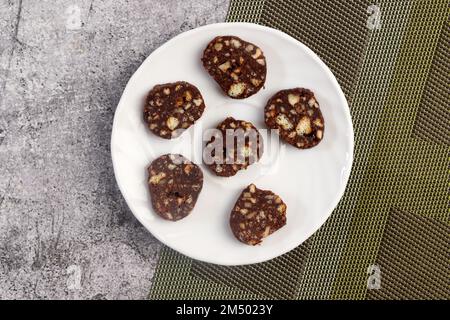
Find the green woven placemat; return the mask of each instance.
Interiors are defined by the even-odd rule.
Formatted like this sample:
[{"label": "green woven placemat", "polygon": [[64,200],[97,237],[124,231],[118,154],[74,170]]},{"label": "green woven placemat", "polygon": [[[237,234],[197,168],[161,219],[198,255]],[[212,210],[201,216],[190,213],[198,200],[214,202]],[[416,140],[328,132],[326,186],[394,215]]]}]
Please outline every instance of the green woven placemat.
[{"label": "green woven placemat", "polygon": [[[449,1],[380,1],[374,4],[369,1],[310,1],[252,1],[236,0],[231,1],[227,20],[259,23],[282,30],[311,47],[330,67],[338,79],[349,102],[355,131],[355,159],[350,180],[343,198],[325,225],[305,243],[293,251],[269,262],[244,267],[223,267],[194,261],[167,248],[162,250],[149,298],[154,299],[230,298],[235,299],[270,298],[293,299],[349,299],[450,298],[449,282],[449,228],[450,220],[448,190],[449,143],[450,139],[449,86],[450,63],[448,55],[449,47]],[[368,285],[375,278],[376,286]]]}]

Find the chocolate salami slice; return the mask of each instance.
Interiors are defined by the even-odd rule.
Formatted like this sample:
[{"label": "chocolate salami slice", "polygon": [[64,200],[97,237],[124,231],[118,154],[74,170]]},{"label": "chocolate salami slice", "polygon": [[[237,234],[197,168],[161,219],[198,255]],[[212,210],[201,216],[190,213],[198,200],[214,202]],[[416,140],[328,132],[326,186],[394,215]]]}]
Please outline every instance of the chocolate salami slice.
[{"label": "chocolate salami slice", "polygon": [[230,215],[230,226],[233,233],[238,240],[249,245],[255,245],[261,243],[262,240],[282,227],[286,224],[286,213],[287,207],[280,197],[271,191],[258,189],[254,184],[250,184],[247,188],[244,189],[237,201]]},{"label": "chocolate salami slice", "polygon": [[148,181],[152,205],[157,214],[168,220],[177,221],[187,216],[193,209],[203,185],[203,174],[200,168],[181,155],[168,154],[159,157],[152,162],[148,169],[149,176]]},{"label": "chocolate salami slice", "polygon": [[203,54],[202,61],[204,67],[220,86],[225,93],[232,98],[241,99],[246,98],[258,92],[264,86],[267,71],[266,64],[266,60],[261,49],[255,45],[245,41],[235,36],[220,36],[213,39],[207,46]]},{"label": "chocolate salami slice", "polygon": [[324,120],[318,103],[312,91],[302,88],[294,88],[280,91],[270,98],[265,108],[265,122],[268,127],[274,129],[279,129],[279,133],[281,138],[288,143],[298,148],[303,149],[314,147],[323,139],[324,131]]},{"label": "chocolate salami slice", "polygon": [[192,125],[200,118],[205,108],[204,100],[199,90],[193,85],[187,82],[181,82],[170,83],[157,85],[149,92],[144,109],[144,120],[147,124],[148,128],[155,134],[163,138],[168,139],[175,138],[179,136],[183,129],[187,129]]},{"label": "chocolate salami slice", "polygon": [[262,137],[255,126],[249,122],[228,117],[221,123],[217,126],[217,130],[205,147],[204,157],[204,161],[213,172],[218,176],[227,177],[233,176],[239,171],[245,169],[250,165],[258,161],[261,157],[263,153],[263,141]]}]

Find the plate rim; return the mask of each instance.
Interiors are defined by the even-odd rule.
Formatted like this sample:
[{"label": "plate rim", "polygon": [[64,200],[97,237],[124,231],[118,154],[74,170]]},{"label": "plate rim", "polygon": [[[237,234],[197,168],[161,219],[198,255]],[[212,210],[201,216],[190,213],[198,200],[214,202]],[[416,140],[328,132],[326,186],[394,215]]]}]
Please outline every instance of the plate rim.
[{"label": "plate rim", "polygon": [[[144,228],[149,232],[161,243],[170,248],[188,257],[196,260],[218,265],[229,266],[248,265],[268,261],[290,252],[305,242],[322,227],[329,218],[340,201],[344,194],[352,171],[354,158],[354,129],[350,109],[344,93],[335,76],[330,69],[314,51],[300,41],[280,30],[273,28],[253,23],[245,22],[221,22],[201,26],[181,33],[173,37],[151,52],[142,62],[127,82],[116,108],[114,114],[111,132],[110,145],[111,159],[116,183],[129,209]],[[304,237],[304,240],[293,245],[289,245],[279,252],[263,259],[257,257],[241,263],[231,263],[218,262],[213,259],[204,259],[184,250],[180,250],[165,242],[147,226],[144,222],[133,210],[128,203],[126,195],[127,193],[119,181],[117,174],[117,166],[115,156],[114,138],[117,133],[117,114],[124,104],[124,96],[130,89],[130,84],[137,75],[141,73],[143,69],[143,65],[149,60],[151,56],[166,48],[174,40],[186,37],[193,33],[200,32],[205,29],[214,28],[222,28],[230,25],[272,33],[300,47],[313,59],[318,63],[327,74],[333,85],[336,89],[341,102],[344,107],[345,120],[347,121],[348,127],[347,141],[349,144],[345,174],[342,178],[342,182],[338,192],[331,203],[327,211],[324,219],[319,223],[317,227]]]}]

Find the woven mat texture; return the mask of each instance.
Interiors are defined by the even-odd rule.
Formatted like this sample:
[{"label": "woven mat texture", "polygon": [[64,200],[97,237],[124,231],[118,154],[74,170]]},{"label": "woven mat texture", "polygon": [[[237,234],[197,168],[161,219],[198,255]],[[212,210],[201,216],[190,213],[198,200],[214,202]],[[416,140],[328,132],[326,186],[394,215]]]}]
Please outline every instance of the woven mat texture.
[{"label": "woven mat texture", "polygon": [[[225,267],[194,261],[167,248],[163,248],[149,299],[393,299],[450,299],[449,248],[450,244],[449,171],[450,122],[449,93],[450,60],[449,1],[427,1],[387,0],[375,2],[362,0],[331,1],[327,0],[305,0],[259,1],[231,0],[227,22],[253,22],[282,30],[304,43],[316,52],[333,71],[344,91],[350,106],[355,133],[355,158],[351,176],[344,196],[325,225],[301,246],[280,257],[264,263],[239,267]],[[368,284],[375,275],[380,284],[374,288]],[[374,13],[379,19],[379,25],[373,25]],[[379,274],[373,275],[374,266],[378,269]]]}]

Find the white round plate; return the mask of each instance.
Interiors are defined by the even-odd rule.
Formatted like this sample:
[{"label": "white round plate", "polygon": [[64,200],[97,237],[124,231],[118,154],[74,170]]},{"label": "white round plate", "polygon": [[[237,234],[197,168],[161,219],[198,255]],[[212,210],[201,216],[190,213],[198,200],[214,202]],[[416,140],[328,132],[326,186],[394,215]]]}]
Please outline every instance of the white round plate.
[{"label": "white round plate", "polygon": [[[180,34],[157,49],[146,59],[128,82],[115,113],[111,144],[111,150],[115,176],[120,189],[133,214],[153,235],[163,243],[183,254],[195,259],[222,265],[240,265],[262,262],[279,256],[297,247],[315,232],[328,218],[342,196],[349,177],[353,158],[353,131],[349,109],[343,93],[331,71],[308,47],[281,31],[258,25],[245,23],[220,23],[205,26]],[[313,90],[320,105],[325,121],[325,131],[323,141],[312,149],[300,150],[284,143],[276,144],[277,139],[265,140],[265,151],[262,159],[233,177],[227,178],[214,176],[201,161],[202,140],[201,133],[204,128],[213,128],[227,116],[250,121],[260,130],[264,130],[264,107],[269,98],[279,90],[294,87],[304,87]],[[234,100],[224,95],[216,83],[203,68],[200,59],[208,42],[218,35],[234,35],[253,43],[262,48],[267,60],[267,79],[264,88],[251,97],[243,100]],[[180,153],[201,166],[204,174],[203,188],[193,211],[185,218],[176,222],[167,221],[159,217],[152,209],[147,182],[147,167],[156,157],[167,153]],[[142,119],[143,105],[148,92],[155,84],[185,80],[197,86],[204,97],[206,108],[202,117],[178,139],[168,140],[157,137],[147,129]],[[251,183],[255,183],[258,188],[271,190],[282,197],[287,205],[287,224],[256,246],[248,246],[238,241],[233,235],[229,226],[229,215],[241,191]]]}]

